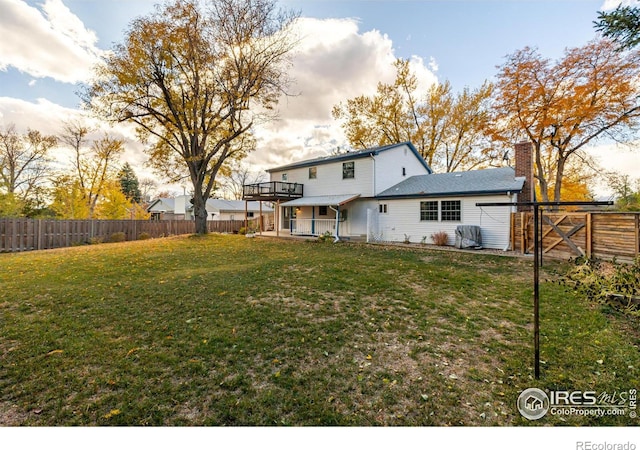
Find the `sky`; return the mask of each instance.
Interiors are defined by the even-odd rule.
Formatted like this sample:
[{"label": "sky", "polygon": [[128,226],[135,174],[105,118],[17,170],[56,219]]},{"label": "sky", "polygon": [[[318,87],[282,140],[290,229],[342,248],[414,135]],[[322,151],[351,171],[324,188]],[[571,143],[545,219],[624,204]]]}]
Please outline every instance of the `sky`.
[{"label": "sky", "polygon": [[[278,106],[280,119],[257,130],[258,148],[246,160],[252,169],[258,171],[299,160],[320,156],[347,145],[340,126],[331,116],[332,106],[359,95],[373,93],[378,82],[391,82],[394,77],[393,62],[397,57],[409,58],[423,86],[448,80],[456,91],[478,87],[486,80],[492,80],[506,56],[526,46],[535,47],[547,58],[560,58],[566,48],[581,46],[597,36],[592,26],[598,11],[615,8],[619,0],[281,0],[281,6],[299,11],[301,16],[298,25],[302,39],[295,53],[290,75],[294,80],[291,90],[296,96],[283,98]],[[81,83],[88,80],[94,63],[116,43],[121,42],[132,19],[152,12],[155,0],[0,0],[0,126],[14,125],[21,131],[31,128],[50,134],[60,134],[64,121],[84,116],[77,93]],[[640,178],[640,149],[634,151],[603,145],[593,150],[606,171],[614,171]],[[120,126],[109,131],[127,140],[126,161],[132,164],[139,177],[152,176],[141,144],[137,142],[132,127]]]}]

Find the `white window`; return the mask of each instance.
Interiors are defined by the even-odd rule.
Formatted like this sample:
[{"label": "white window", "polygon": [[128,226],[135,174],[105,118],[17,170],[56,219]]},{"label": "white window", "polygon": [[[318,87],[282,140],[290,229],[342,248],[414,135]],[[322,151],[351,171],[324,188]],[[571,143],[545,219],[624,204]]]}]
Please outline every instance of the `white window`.
[{"label": "white window", "polygon": [[420,221],[438,221],[438,201],[421,201],[420,204]]},{"label": "white window", "polygon": [[453,201],[441,201],[441,221],[461,221],[461,200],[455,200]]},{"label": "white window", "polygon": [[355,178],[355,164],[352,160],[351,162],[347,162],[343,163],[343,179],[351,179]]},{"label": "white window", "polygon": [[386,204],[379,204],[379,213],[382,214],[387,214],[388,210],[388,205]]},{"label": "white window", "polygon": [[288,177],[287,178],[287,173],[283,173],[281,178],[283,182],[284,181],[287,181]]}]

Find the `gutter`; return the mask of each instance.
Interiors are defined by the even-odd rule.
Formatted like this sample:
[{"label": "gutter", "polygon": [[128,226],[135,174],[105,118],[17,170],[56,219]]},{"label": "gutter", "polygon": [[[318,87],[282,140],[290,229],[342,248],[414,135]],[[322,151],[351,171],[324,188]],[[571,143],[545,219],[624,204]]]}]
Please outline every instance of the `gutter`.
[{"label": "gutter", "polygon": [[455,197],[482,195],[505,194],[519,192],[522,190],[513,190],[499,190],[493,191],[489,190],[483,191],[465,191],[453,192],[431,193],[400,194],[392,195],[394,194],[381,195],[375,196],[376,199],[383,200],[402,199],[425,198]]},{"label": "gutter", "polygon": [[371,153],[373,154],[370,154],[370,158],[372,159],[373,169],[372,179],[373,181],[373,188],[372,195],[374,196],[377,194],[376,189],[376,163],[375,154]]}]

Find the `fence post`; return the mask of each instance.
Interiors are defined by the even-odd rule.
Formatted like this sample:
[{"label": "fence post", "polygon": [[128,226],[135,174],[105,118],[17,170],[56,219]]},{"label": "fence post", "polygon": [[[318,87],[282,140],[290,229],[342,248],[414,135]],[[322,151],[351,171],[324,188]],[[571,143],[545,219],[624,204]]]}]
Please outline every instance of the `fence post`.
[{"label": "fence post", "polygon": [[515,251],[516,247],[516,214],[515,212],[511,212],[510,217],[510,246],[512,251]]},{"label": "fence post", "polygon": [[636,213],[636,258],[640,253],[640,213]]},{"label": "fence post", "polygon": [[37,241],[36,246],[37,250],[41,250],[42,246],[42,219],[38,219],[37,222],[37,238],[36,236]]},{"label": "fence post", "polygon": [[520,212],[520,229],[521,251],[522,254],[526,254],[528,245],[527,239],[528,231],[526,225],[528,225],[528,218],[526,212]]},{"label": "fence post", "polygon": [[585,218],[586,226],[585,235],[586,233],[586,257],[591,260],[592,252],[592,213],[587,213]]},{"label": "fence post", "polygon": [[16,246],[18,233],[17,232],[17,223],[18,223],[17,219],[16,219],[12,221],[12,239],[11,241],[12,251],[20,251],[19,247]]}]

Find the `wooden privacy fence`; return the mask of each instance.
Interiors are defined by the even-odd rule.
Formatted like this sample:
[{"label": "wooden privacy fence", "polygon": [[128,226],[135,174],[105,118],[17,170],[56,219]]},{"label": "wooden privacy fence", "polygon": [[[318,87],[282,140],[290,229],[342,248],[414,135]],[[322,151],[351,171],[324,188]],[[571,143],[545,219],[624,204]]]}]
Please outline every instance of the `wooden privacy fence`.
[{"label": "wooden privacy fence", "polygon": [[[615,258],[620,261],[630,262],[640,254],[640,213],[610,212],[546,212],[542,213],[542,246],[543,255],[565,259],[572,257],[585,256],[590,258],[611,259]],[[511,246],[514,250],[524,253],[532,253],[534,244],[533,227],[533,214],[529,212],[513,213],[512,219]]]},{"label": "wooden privacy fence", "polygon": [[[66,247],[90,243],[109,242],[115,233],[124,233],[125,240],[137,240],[143,237],[155,238],[173,235],[190,234],[195,233],[195,222],[186,220],[142,221],[138,220],[70,220],[28,219],[21,218],[17,219],[0,219],[0,252],[15,252]],[[209,232],[236,233],[244,226],[244,220],[207,221]],[[254,221],[249,224],[255,226]]]}]

